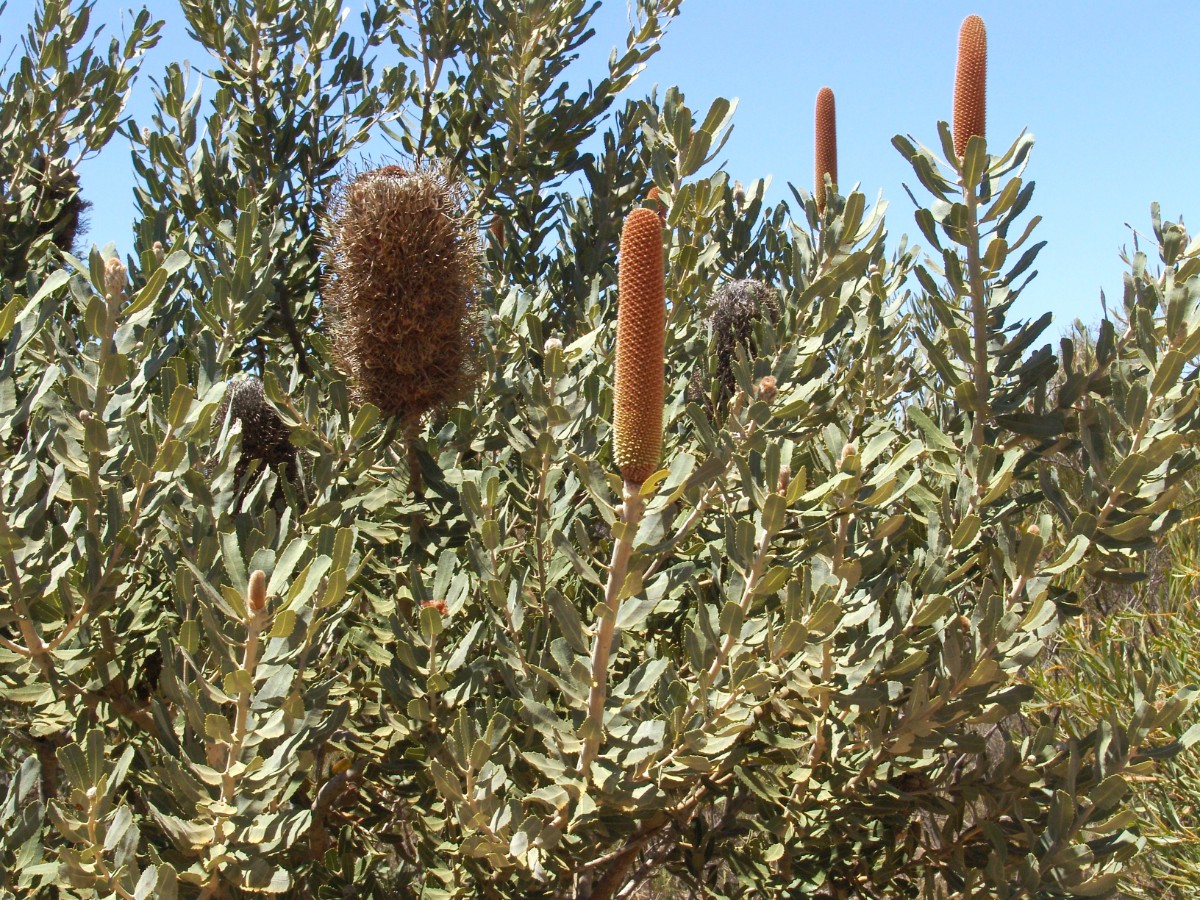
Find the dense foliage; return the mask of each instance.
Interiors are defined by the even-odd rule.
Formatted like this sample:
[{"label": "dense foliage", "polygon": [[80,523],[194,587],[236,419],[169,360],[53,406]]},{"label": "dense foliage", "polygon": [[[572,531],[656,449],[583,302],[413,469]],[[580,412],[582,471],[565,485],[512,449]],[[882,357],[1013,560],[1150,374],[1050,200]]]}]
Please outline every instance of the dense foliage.
[{"label": "dense foliage", "polygon": [[[625,99],[681,0],[637,0],[629,37],[584,90],[570,67],[596,9],[581,0],[375,0],[352,22],[338,0],[179,0],[192,37],[210,52],[210,99],[179,65],[157,74],[150,122],[123,118],[133,72],[160,28],[144,13],[104,57],[91,44],[86,0],[39,0],[37,19],[3,78],[0,317],[0,890],[21,894],[109,896],[619,897],[655,880],[711,897],[1111,896],[1141,843],[1129,788],[1199,736],[1178,724],[1194,693],[1182,676],[1169,696],[1145,675],[1061,716],[1035,663],[1088,607],[1096,585],[1137,583],[1147,555],[1180,519],[1200,423],[1200,242],[1153,210],[1158,260],[1134,253],[1122,301],[1091,342],[1046,343],[1050,317],[1014,323],[1008,313],[1034,272],[1029,135],[990,155],[980,116],[968,135],[939,124],[935,151],[896,137],[923,193],[915,214],[922,247],[886,231],[885,204],[838,192],[835,159],[819,194],[795,186],[792,203],[765,206],[763,181],[741,187],[713,166],[734,109],[723,99],[698,116],[678,90]],[[613,399],[621,226],[643,203],[661,215],[666,292],[661,467],[647,475],[613,450],[614,405],[645,429],[645,391]],[[136,251],[124,261],[63,236],[79,192],[72,168],[119,127],[133,144],[137,184]],[[386,128],[405,159],[337,185],[365,138]],[[635,213],[643,275],[647,214]]]}]

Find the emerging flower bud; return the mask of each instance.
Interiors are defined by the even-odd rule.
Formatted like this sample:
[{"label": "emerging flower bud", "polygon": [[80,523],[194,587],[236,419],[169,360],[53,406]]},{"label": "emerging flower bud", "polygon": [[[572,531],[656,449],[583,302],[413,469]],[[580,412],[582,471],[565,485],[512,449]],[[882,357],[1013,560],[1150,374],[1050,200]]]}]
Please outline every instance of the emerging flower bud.
[{"label": "emerging flower bud", "polygon": [[443,599],[435,599],[431,600],[422,601],[422,607],[431,607],[436,608],[441,616],[446,616],[449,612],[447,602]]},{"label": "emerging flower bud", "polygon": [[265,609],[266,603],[266,593],[267,583],[265,573],[261,570],[255,570],[250,574],[247,595],[249,610],[253,613],[258,613]]},{"label": "emerging flower bud", "polygon": [[106,263],[104,273],[104,283],[106,298],[112,301],[123,296],[127,280],[127,270],[120,260],[114,257],[109,259]]},{"label": "emerging flower bud", "polygon": [[774,400],[777,394],[776,380],[774,376],[767,375],[760,379],[757,389],[757,396],[759,400],[769,404]]}]

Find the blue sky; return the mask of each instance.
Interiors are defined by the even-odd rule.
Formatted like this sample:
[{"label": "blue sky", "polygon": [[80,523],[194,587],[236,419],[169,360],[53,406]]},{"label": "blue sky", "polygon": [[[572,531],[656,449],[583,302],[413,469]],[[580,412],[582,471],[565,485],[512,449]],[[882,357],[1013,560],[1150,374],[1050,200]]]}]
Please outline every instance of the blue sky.
[{"label": "blue sky", "polygon": [[[1128,3],[1100,0],[886,3],[847,0],[817,4],[792,0],[686,0],[660,51],[631,90],[640,95],[654,86],[680,85],[690,106],[702,113],[716,95],[739,99],[733,134],[722,155],[732,176],[745,182],[769,175],[773,180],[768,200],[788,198],[787,181],[811,187],[813,102],[820,86],[832,86],[837,98],[840,178],[843,189],[857,181],[870,200],[881,190],[890,204],[890,232],[918,235],[902,182],[915,185],[910,169],[889,142],[895,133],[909,133],[928,146],[937,147],[936,121],[949,118],[957,33],[965,14],[982,14],[989,29],[988,137],[993,150],[1007,146],[1025,126],[1038,139],[1026,177],[1038,182],[1030,212],[1044,216],[1039,238],[1049,241],[1036,266],[1041,273],[1020,299],[1016,314],[1030,318],[1051,309],[1060,328],[1076,317],[1097,320],[1101,287],[1118,306],[1121,289],[1120,246],[1132,244],[1127,223],[1148,234],[1150,201],[1161,200],[1164,217],[1200,220],[1200,181],[1196,176],[1200,129],[1189,89],[1195,79],[1194,46],[1200,31],[1200,3],[1142,4],[1135,14]],[[131,245],[132,177],[127,140],[119,137],[83,170],[84,194],[94,203],[89,240],[102,244],[113,241],[124,251]],[[149,57],[135,91],[134,116],[148,120],[150,81],[171,59],[189,59],[195,68],[207,68],[208,57],[188,41],[174,3],[156,3],[156,13],[168,20],[162,41]],[[596,18],[597,37],[573,70],[580,81],[597,76],[611,46],[624,37],[627,13],[625,0],[605,0]],[[129,19],[129,0],[98,0],[94,22],[120,34]],[[34,0],[14,0],[0,24],[11,50],[15,27],[32,9]],[[346,0],[346,6],[356,15],[360,0]],[[381,144],[367,151],[379,157]]]}]

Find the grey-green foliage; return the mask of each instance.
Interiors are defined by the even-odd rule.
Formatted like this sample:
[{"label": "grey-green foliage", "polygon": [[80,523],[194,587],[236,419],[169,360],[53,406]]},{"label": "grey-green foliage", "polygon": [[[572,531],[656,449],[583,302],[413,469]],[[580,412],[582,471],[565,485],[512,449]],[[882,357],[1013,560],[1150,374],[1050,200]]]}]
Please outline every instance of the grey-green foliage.
[{"label": "grey-green foliage", "polygon": [[[31,22],[0,71],[0,261],[0,269],[9,282],[20,283],[31,270],[39,273],[56,248],[70,252],[79,237],[85,205],[79,194],[78,163],[100,150],[118,129],[141,55],[156,43],[159,26],[144,9],[135,19],[125,39],[111,38],[107,47],[97,45],[92,22],[94,3],[73,3],[68,0],[39,1]],[[0,21],[12,24],[15,15],[0,2]]]},{"label": "grey-green foliage", "polygon": [[[1027,137],[996,157],[976,138],[961,161],[897,139],[931,199],[916,212],[924,250],[887,235],[883,207],[856,193],[764,209],[762,182],[738,192],[724,170],[703,174],[726,135],[733,104],[719,99],[697,117],[674,88],[601,119],[678,6],[651,2],[601,88],[570,101],[561,63],[584,36],[591,9],[575,2],[450,2],[372,5],[361,26],[367,47],[402,51],[380,68],[386,103],[325,0],[184,4],[193,34],[217,56],[218,92],[206,107],[174,67],[162,78],[150,135],[135,125],[140,229],[136,259],[67,256],[44,277],[8,283],[0,318],[0,722],[0,887],[15,892],[221,897],[263,892],[306,896],[613,897],[655,877],[708,897],[1109,896],[1138,843],[1127,783],[1196,738],[1175,725],[1192,693],[1156,698],[1152,672],[1139,681],[1138,703],[1069,730],[1036,703],[1027,676],[1091,578],[1129,579],[1177,517],[1172,504],[1195,459],[1200,303],[1200,244],[1154,214],[1162,270],[1135,256],[1120,318],[1102,328],[1094,355],[1041,346],[1048,321],[1009,324],[1007,313],[1029,267]],[[364,132],[391,119],[406,149],[456,161],[482,213],[509,212],[509,240],[488,250],[483,376],[474,398],[435,415],[402,449],[374,407],[354,408],[321,334],[313,257],[322,191]],[[667,198],[668,325],[663,469],[641,486],[646,515],[630,534],[610,454],[618,223],[654,183]],[[751,276],[780,292],[779,318],[760,317],[729,363],[735,386],[715,420],[685,395],[696,366],[719,378],[702,313],[719,285]],[[231,373],[252,366],[302,461],[299,487],[285,459],[246,478],[247,425],[217,415]],[[602,723],[587,718],[593,632],[614,540],[632,541]],[[311,51],[322,59],[293,90],[281,76]],[[599,738],[597,758],[580,772],[582,743]],[[602,150],[589,159],[578,144],[595,128]],[[529,63],[489,66],[497,47]],[[265,606],[248,585],[264,572]],[[280,312],[286,296],[300,343]]]}]

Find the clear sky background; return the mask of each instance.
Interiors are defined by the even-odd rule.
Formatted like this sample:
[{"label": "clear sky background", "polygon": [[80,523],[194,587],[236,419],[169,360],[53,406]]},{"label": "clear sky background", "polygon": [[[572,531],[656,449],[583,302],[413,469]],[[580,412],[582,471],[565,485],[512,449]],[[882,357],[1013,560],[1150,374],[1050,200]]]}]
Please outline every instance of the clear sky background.
[{"label": "clear sky background", "polygon": [[[927,146],[938,148],[936,121],[949,118],[958,28],[967,13],[981,14],[989,33],[988,138],[993,152],[1006,147],[1025,126],[1038,140],[1025,176],[1038,184],[1029,212],[1044,216],[1037,235],[1049,242],[1036,265],[1040,274],[1020,298],[1016,313],[1029,318],[1051,309],[1060,328],[1076,317],[1092,323],[1100,316],[1099,291],[1105,289],[1112,307],[1119,307],[1122,271],[1118,250],[1133,243],[1129,226],[1149,235],[1149,203],[1160,200],[1165,218],[1185,217],[1200,231],[1200,123],[1192,91],[1196,80],[1195,46],[1200,35],[1200,2],[1127,3],[1116,0],[932,0],[926,3],[855,0],[819,4],[800,0],[686,0],[657,53],[630,92],[640,96],[654,86],[680,85],[690,106],[701,115],[715,96],[739,98],[733,134],[722,156],[732,176],[745,182],[770,176],[769,202],[790,197],[787,181],[810,188],[813,176],[813,104],[818,88],[832,86],[837,100],[840,181],[843,191],[856,182],[871,201],[881,189],[889,203],[890,231],[919,238],[903,183],[921,195],[910,169],[890,143],[896,133],[911,134]],[[84,195],[94,203],[88,240],[127,251],[132,243],[132,177],[128,141],[119,136],[82,171]],[[133,116],[149,120],[151,82],[170,60],[188,60],[201,71],[211,65],[205,52],[189,41],[174,2],[155,2],[154,13],[168,21],[161,42],[149,56],[134,90]],[[611,47],[624,38],[628,12],[624,0],[605,0],[593,23],[598,33],[572,71],[577,82],[598,78]],[[0,22],[0,58],[6,57],[35,0],[13,0]],[[93,23],[121,35],[130,19],[128,0],[98,0]],[[386,145],[374,143],[364,152],[376,158],[387,155]],[[344,0],[355,17],[362,0]]]}]

